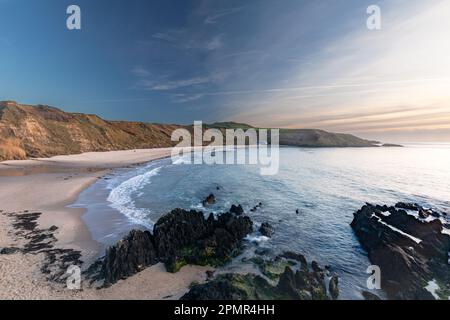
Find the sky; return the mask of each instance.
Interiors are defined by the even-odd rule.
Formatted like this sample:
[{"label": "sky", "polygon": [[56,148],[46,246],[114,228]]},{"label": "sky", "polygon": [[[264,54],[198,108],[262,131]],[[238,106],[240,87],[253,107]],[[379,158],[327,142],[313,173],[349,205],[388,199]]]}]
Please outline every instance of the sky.
[{"label": "sky", "polygon": [[[396,142],[430,141],[450,143],[450,1],[446,0],[245,0],[151,0],[70,0],[0,0],[0,100],[14,100],[20,103],[52,105],[71,112],[94,113],[106,119],[188,124],[196,120],[208,122],[233,120],[263,127],[304,128],[318,128],[336,132],[352,133],[365,138]],[[381,30],[369,30],[366,25],[367,7],[374,4],[381,8]],[[67,30],[67,6],[75,4],[81,8],[81,30]]]}]

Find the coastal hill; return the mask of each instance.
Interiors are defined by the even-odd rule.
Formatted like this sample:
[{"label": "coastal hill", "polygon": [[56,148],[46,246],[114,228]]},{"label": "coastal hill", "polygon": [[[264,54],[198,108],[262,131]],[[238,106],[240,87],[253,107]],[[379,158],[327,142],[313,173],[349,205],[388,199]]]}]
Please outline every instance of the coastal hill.
[{"label": "coastal hill", "polygon": [[[86,152],[154,148],[173,146],[177,143],[171,141],[171,133],[178,128],[192,129],[187,126],[124,121],[107,121],[95,115],[78,113],[68,113],[53,107],[42,105],[35,106],[19,104],[13,101],[2,101],[0,105],[0,161],[16,159],[23,159],[39,157],[49,157],[57,155],[76,154]],[[280,144],[285,145],[313,147],[373,147],[379,145],[375,142],[364,140],[348,134],[339,134],[313,129],[281,129],[280,134]],[[224,122],[205,125],[205,128],[216,128],[223,129],[236,128],[249,129],[250,125],[231,122]]]},{"label": "coastal hill", "polygon": [[[323,130],[315,129],[280,129],[280,145],[306,147],[374,147],[379,145],[379,142],[362,139],[350,134],[332,133]],[[232,122],[217,122],[212,124],[206,125],[207,128],[217,128],[222,130],[227,129],[241,129],[245,130],[253,127],[247,124]],[[398,146],[400,145],[387,144],[384,146]]]},{"label": "coastal hill", "polygon": [[14,102],[0,102],[0,160],[15,159],[23,159],[35,157],[47,157],[66,154],[74,154],[93,151],[106,151],[166,147],[174,145],[170,138],[172,131],[179,127],[175,125],[150,124],[141,122],[107,121],[95,115],[76,113],[68,113],[56,108],[40,105],[34,106],[18,104]]}]

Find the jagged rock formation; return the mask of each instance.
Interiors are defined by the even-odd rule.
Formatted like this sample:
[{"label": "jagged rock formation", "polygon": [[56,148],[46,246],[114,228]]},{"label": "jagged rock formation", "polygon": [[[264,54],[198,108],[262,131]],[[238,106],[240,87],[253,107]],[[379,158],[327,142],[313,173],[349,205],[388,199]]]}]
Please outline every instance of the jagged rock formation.
[{"label": "jagged rock formation", "polygon": [[366,300],[372,301],[381,300],[377,295],[367,291],[363,291],[362,294],[363,298]]},{"label": "jagged rock formation", "polygon": [[220,265],[229,260],[239,252],[240,241],[248,234],[252,232],[252,222],[249,217],[235,214],[230,212],[220,214],[216,220],[211,213],[206,220],[202,212],[181,210],[177,209],[159,219],[154,228],[155,243],[161,260],[165,262],[169,271],[177,271],[182,266],[186,264],[211,265]]},{"label": "jagged rock formation", "polygon": [[240,215],[244,213],[243,207],[239,204],[239,205],[235,206],[237,205],[232,205],[229,211],[232,213],[237,214],[235,215]]},{"label": "jagged rock formation", "polygon": [[[193,286],[188,293],[180,299],[185,300],[271,300],[275,299],[280,300],[320,300],[337,299],[339,294],[337,277],[333,277],[334,280],[330,281],[329,294],[327,294],[327,289],[325,283],[326,272],[315,263],[315,267],[309,270],[306,260],[302,255],[292,253],[288,253],[279,256],[274,259],[270,259],[266,260],[261,258],[254,260],[255,264],[260,267],[263,275],[249,274],[226,274],[217,276],[215,279],[203,284]],[[283,256],[288,256],[294,259],[288,260]],[[275,285],[270,283],[275,281]]]},{"label": "jagged rock formation", "polygon": [[[381,285],[390,299],[434,299],[433,295],[428,291],[424,289],[430,281],[436,281],[439,285],[438,295],[446,299],[450,294],[450,267],[449,262],[450,236],[443,233],[443,223],[439,218],[435,218],[430,221],[419,218],[419,212],[424,209],[416,204],[399,203],[394,207],[382,206],[367,204],[355,213],[351,225],[362,245],[368,253],[369,258],[372,263],[379,266],[381,270]],[[444,217],[438,213],[429,210],[431,216]]]},{"label": "jagged rock formation", "polygon": [[263,222],[265,223],[262,223],[259,229],[259,231],[262,235],[271,238],[274,232],[272,225],[271,225],[267,222]]},{"label": "jagged rock formation", "polygon": [[214,204],[216,202],[216,198],[215,198],[214,194],[210,194],[202,201],[202,205],[205,206]]},{"label": "jagged rock formation", "polygon": [[150,232],[138,230],[132,230],[127,236],[118,242],[115,246],[109,247],[106,251],[105,257],[102,264],[100,276],[105,279],[105,284],[111,284],[116,282],[120,279],[124,279],[138,272],[151,265],[155,264],[158,260],[157,253],[154,246],[154,239]]},{"label": "jagged rock formation", "polygon": [[127,236],[115,245],[107,249],[105,257],[91,267],[88,272],[89,276],[95,280],[103,280],[106,286],[128,277],[157,262],[163,262],[169,272],[176,272],[184,265],[189,264],[218,266],[223,264],[239,253],[242,239],[248,234],[252,232],[252,221],[247,216],[239,215],[229,212],[219,215],[217,220],[212,213],[206,220],[202,212],[192,210],[188,211],[180,209],[176,209],[158,219],[154,227],[153,232],[134,230]]}]

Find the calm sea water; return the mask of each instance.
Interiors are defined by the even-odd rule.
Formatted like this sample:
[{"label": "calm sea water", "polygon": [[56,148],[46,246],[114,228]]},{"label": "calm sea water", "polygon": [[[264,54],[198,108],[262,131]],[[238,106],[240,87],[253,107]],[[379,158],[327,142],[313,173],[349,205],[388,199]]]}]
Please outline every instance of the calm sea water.
[{"label": "calm sea water", "polygon": [[[100,181],[82,193],[75,206],[88,207],[84,217],[95,239],[107,246],[134,227],[149,228],[163,214],[176,207],[217,212],[227,210],[233,204],[242,204],[257,225],[268,220],[275,228],[274,236],[267,240],[254,233],[248,240],[249,250],[256,246],[268,248],[275,251],[292,250],[303,253],[309,261],[316,260],[322,265],[330,265],[339,276],[342,298],[359,299],[361,290],[365,289],[367,276],[365,272],[370,263],[365,252],[359,244],[350,227],[354,212],[367,202],[392,205],[398,201],[416,202],[426,206],[450,212],[450,145],[408,145],[404,148],[339,148],[317,149],[284,147],[280,151],[280,170],[276,176],[261,176],[258,167],[253,165],[196,165],[174,164],[168,159],[152,162],[145,166],[119,170],[105,180]],[[205,210],[200,203],[210,192],[215,194],[217,203]],[[264,203],[261,209],[253,213],[248,210],[260,202]]]}]

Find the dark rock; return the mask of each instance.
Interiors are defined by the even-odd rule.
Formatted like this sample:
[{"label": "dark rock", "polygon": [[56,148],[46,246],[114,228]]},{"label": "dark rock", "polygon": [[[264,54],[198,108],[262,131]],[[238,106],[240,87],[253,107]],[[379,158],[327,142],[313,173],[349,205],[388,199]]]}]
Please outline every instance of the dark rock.
[{"label": "dark rock", "polygon": [[155,245],[160,258],[164,262],[170,271],[178,271],[180,267],[186,264],[209,265],[218,266],[223,264],[239,253],[241,242],[246,235],[252,232],[252,221],[246,216],[239,216],[230,212],[219,215],[217,221],[212,214],[205,220],[203,213],[191,210],[187,211],[180,209],[175,209],[170,213],[160,218],[154,227],[154,231]]},{"label": "dark rock", "polygon": [[428,210],[420,209],[419,212],[419,217],[423,219],[425,219],[429,217],[430,213],[431,212],[426,211]]},{"label": "dark rock", "polygon": [[380,300],[382,299],[375,294],[371,293],[367,291],[362,291],[362,296],[363,296],[365,300]]},{"label": "dark rock", "polygon": [[270,251],[269,249],[263,248],[258,248],[255,250],[255,254],[258,255],[263,256],[267,255]]},{"label": "dark rock", "polygon": [[395,205],[396,208],[410,210],[419,211],[421,208],[422,207],[417,204],[413,203],[409,203],[399,202]]},{"label": "dark rock", "polygon": [[259,229],[259,232],[264,236],[268,237],[272,237],[272,236],[274,232],[273,227],[267,222],[263,222],[265,223],[262,223]]},{"label": "dark rock", "polygon": [[399,148],[403,147],[402,145],[389,143],[385,143],[381,146],[384,147],[401,147]]},{"label": "dark rock", "polygon": [[281,257],[283,257],[287,259],[294,260],[300,262],[302,266],[306,266],[307,269],[307,261],[305,257],[301,254],[296,253],[291,251],[286,251],[281,254]]},{"label": "dark rock", "polygon": [[[424,288],[427,282],[435,279],[444,284],[450,283],[450,267],[448,263],[448,253],[450,249],[450,237],[442,232],[442,222],[438,219],[428,222],[422,221],[406,213],[406,211],[389,208],[390,216],[383,215],[375,206],[365,205],[355,213],[351,225],[359,241],[367,252],[371,263],[380,267],[382,271],[381,285],[390,299],[427,299],[433,297]],[[402,204],[397,204],[396,208],[405,208],[409,210],[421,210],[418,205]]]},{"label": "dark rock", "polygon": [[296,276],[292,269],[290,267],[286,267],[284,272],[281,274],[277,287],[278,290],[286,294],[294,299],[300,299],[300,295],[297,288],[297,283]]},{"label": "dark rock", "polygon": [[239,204],[240,205],[235,206],[237,205],[232,205],[229,211],[231,213],[233,213],[237,215],[240,215],[244,213],[244,211],[241,205]]},{"label": "dark rock", "polygon": [[255,206],[251,209],[249,210],[252,212],[256,212],[258,209],[259,208],[263,205],[262,204],[260,201],[259,204]]},{"label": "dark rock", "polygon": [[121,240],[115,245],[107,249],[106,254],[101,267],[101,277],[105,279],[105,285],[113,284],[119,280],[133,275],[147,267],[154,264],[158,261],[157,253],[155,249],[153,236],[148,231],[132,230],[128,235],[128,236]]},{"label": "dark rock", "polygon": [[329,285],[329,291],[330,295],[334,301],[335,300],[339,297],[338,277],[337,276],[333,276],[330,280]]},{"label": "dark rock", "polygon": [[181,300],[189,300],[193,301],[198,300],[243,300],[248,299],[248,293],[234,284],[238,281],[242,281],[240,276],[232,274],[226,274],[218,277],[214,280],[200,285],[196,285],[191,288],[188,293],[181,297]]},{"label": "dark rock", "polygon": [[8,255],[16,253],[21,251],[20,248],[11,247],[9,248],[0,248],[0,254],[4,255]]},{"label": "dark rock", "polygon": [[193,286],[188,293],[181,298],[183,300],[281,300],[290,300],[294,299],[301,300],[312,300],[310,299],[324,300],[328,299],[323,282],[318,282],[313,274],[305,270],[294,272],[290,267],[286,267],[282,273],[278,276],[278,282],[276,286],[270,285],[267,280],[258,275],[250,274],[226,274],[217,276],[215,279],[207,283]]},{"label": "dark rock", "polygon": [[213,278],[214,276],[215,271],[211,270],[207,270],[206,273],[207,279],[209,280]]},{"label": "dark rock", "polygon": [[430,213],[432,217],[439,218],[442,216],[437,212],[433,210],[430,210]]},{"label": "dark rock", "polygon": [[207,196],[205,200],[202,201],[203,206],[211,205],[215,203],[216,201],[214,194],[211,194]]},{"label": "dark rock", "polygon": [[311,263],[311,267],[314,272],[322,272],[323,270],[321,269],[316,261],[312,261]]}]

